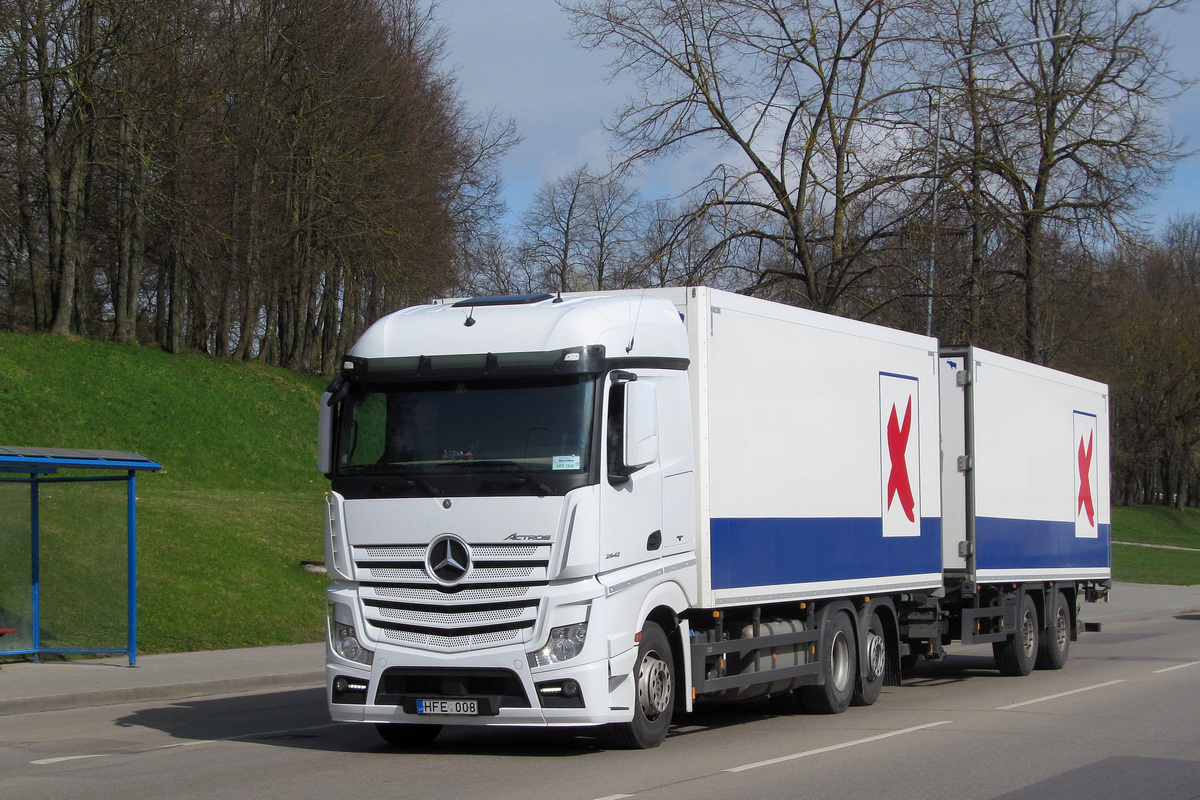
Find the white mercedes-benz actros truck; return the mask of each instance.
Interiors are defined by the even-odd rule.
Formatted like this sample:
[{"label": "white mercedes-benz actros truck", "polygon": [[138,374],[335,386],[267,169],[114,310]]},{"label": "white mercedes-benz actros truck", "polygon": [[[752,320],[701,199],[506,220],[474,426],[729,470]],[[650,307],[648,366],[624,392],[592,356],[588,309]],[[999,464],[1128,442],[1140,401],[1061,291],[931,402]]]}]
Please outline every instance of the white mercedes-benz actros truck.
[{"label": "white mercedes-benz actros truck", "polygon": [[934,339],[702,287],[624,292],[475,298],[407,308],[382,318],[354,345],[321,403],[318,467],[329,477],[325,541],[328,588],[327,693],[333,719],[373,723],[390,742],[428,743],[443,726],[602,726],[618,746],[645,748],[661,743],[674,716],[700,699],[734,700],[773,695],[825,714],[875,702],[884,684],[898,684],[901,662],[941,657],[950,642],[991,643],[999,671],[1013,675],[1062,666],[1079,629],[1078,604],[1105,597],[1110,580],[1108,391],[1104,385],[974,348],[940,348]]}]

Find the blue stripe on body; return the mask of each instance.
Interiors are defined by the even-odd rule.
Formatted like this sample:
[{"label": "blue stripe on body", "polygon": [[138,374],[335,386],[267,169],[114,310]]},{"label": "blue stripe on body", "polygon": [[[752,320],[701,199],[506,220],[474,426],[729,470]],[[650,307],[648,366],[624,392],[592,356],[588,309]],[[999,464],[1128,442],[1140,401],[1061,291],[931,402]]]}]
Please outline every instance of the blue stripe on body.
[{"label": "blue stripe on body", "polygon": [[882,537],[882,519],[872,518],[712,518],[711,523],[711,560],[712,586],[714,590],[749,587],[838,581],[941,572],[941,525],[938,517],[922,518],[920,537]]},{"label": "blue stripe on body", "polygon": [[1100,524],[1098,538],[1075,538],[1075,523],[1037,520],[1018,520],[983,517],[977,517],[976,522],[976,559],[978,569],[1028,569],[1110,567],[1110,524]]}]

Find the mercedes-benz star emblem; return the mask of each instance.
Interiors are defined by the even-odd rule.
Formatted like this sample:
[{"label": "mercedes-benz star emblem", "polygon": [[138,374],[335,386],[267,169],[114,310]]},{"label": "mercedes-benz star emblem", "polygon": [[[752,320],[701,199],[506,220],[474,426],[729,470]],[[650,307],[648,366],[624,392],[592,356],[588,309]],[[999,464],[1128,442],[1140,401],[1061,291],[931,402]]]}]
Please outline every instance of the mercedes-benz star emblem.
[{"label": "mercedes-benz star emblem", "polygon": [[455,535],[443,534],[435,539],[429,546],[426,555],[426,570],[428,575],[440,584],[448,586],[456,584],[465,578],[471,567],[471,553],[467,544]]}]

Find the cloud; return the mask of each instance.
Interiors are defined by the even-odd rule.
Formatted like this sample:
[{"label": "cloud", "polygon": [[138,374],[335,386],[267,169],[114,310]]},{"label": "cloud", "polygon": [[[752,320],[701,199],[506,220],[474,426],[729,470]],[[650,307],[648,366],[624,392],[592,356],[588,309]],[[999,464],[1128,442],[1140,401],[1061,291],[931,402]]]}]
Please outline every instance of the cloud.
[{"label": "cloud", "polygon": [[[513,117],[524,139],[500,165],[512,218],[520,216],[540,186],[584,164],[597,171],[607,166],[611,140],[604,126],[635,90],[634,82],[622,76],[608,81],[608,52],[584,50],[570,38],[570,17],[551,0],[504,2],[497,0],[440,0],[437,11],[448,31],[446,67],[456,73],[462,101],[475,113],[493,109],[502,117]],[[704,177],[729,150],[707,143],[647,166],[635,183],[647,198],[678,196]],[[1189,6],[1185,13],[1162,13],[1155,22],[1171,47],[1171,64],[1186,77],[1200,77],[1200,11]],[[1193,189],[1200,166],[1200,154],[1182,163],[1146,212],[1157,224],[1178,213],[1200,213],[1200,194]],[[1164,111],[1178,135],[1200,130],[1200,85],[1187,90]],[[1200,145],[1194,135],[1190,146]]]},{"label": "cloud", "polygon": [[519,214],[543,181],[552,180],[574,168],[588,163],[596,170],[606,167],[611,140],[603,127],[634,87],[627,81],[607,82],[604,53],[584,50],[569,38],[570,18],[551,0],[524,0],[518,4],[489,0],[441,0],[438,11],[448,31],[446,66],[456,74],[462,100],[475,112],[494,108],[499,116],[514,118],[524,141],[511,151],[502,166],[510,208]]}]

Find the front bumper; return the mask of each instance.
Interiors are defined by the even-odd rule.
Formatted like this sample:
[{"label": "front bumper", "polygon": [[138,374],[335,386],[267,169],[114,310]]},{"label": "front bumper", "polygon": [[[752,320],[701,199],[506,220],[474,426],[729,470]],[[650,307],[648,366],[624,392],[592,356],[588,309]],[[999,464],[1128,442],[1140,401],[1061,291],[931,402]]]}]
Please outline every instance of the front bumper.
[{"label": "front bumper", "polygon": [[[326,664],[326,685],[331,717],[336,721],[353,722],[448,724],[475,726],[591,726],[632,719],[631,705],[624,701],[612,706],[612,698],[624,695],[622,684],[631,683],[627,675],[609,679],[609,659],[587,662],[573,660],[559,667],[530,670],[524,649],[506,648],[447,659],[428,653],[396,650],[385,646],[375,652],[374,664],[369,669],[331,657]],[[479,714],[471,715],[417,714],[417,700],[476,700]],[[564,681],[573,681],[579,688],[578,700],[556,693],[544,696],[538,689],[539,685],[562,686]],[[350,684],[351,691],[337,691],[339,678]],[[365,684],[363,692],[353,690]]]}]

